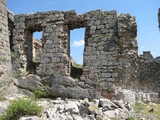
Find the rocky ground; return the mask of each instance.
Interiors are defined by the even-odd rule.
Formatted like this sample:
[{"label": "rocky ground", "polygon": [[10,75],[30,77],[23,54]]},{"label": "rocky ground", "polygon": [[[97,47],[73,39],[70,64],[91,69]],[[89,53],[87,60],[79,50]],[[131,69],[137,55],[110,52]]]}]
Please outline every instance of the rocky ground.
[{"label": "rocky ground", "polygon": [[[134,92],[130,90],[123,90],[119,88],[118,90],[117,88],[116,99],[111,100],[107,99],[100,98],[102,99],[69,99],[66,97],[62,98],[58,97],[54,98],[47,98],[35,99],[38,105],[43,107],[43,112],[38,116],[24,116],[19,119],[22,120],[138,120],[142,118],[145,119],[147,114],[148,119],[145,120],[150,120],[150,117],[154,116],[155,120],[159,120],[160,118],[159,113],[160,115],[160,105],[157,104],[149,106],[148,104],[141,103],[143,102],[138,103],[135,101],[145,101],[151,103],[156,102],[158,97],[158,93],[152,93]],[[12,79],[9,85],[4,88],[3,91],[5,91],[4,94],[0,94],[0,115],[2,115],[10,104],[11,101],[20,97],[21,98],[26,98],[25,94],[24,93],[30,96],[33,95],[31,91],[33,91],[39,87],[37,86],[41,86],[40,79],[38,76],[33,75],[29,75],[29,76],[25,78],[25,77],[18,79]],[[136,117],[137,117],[137,115],[139,119],[132,119]],[[34,77],[34,82],[33,80]],[[147,112],[150,111],[152,112]],[[149,114],[152,113],[151,115]]]},{"label": "rocky ground", "polygon": [[[121,100],[117,101],[115,100],[101,99],[97,100],[97,99],[88,100],[87,98],[83,100],[67,99],[55,98],[57,99],[38,99],[36,102],[39,104],[37,105],[43,106],[43,111],[40,116],[25,116],[20,118],[20,120],[110,120],[110,118],[116,118],[122,120],[128,118],[129,112],[131,112],[133,110],[130,104],[129,103],[125,103]],[[2,115],[7,108],[11,100],[15,99],[16,96],[22,97],[24,97],[21,95],[17,95],[13,97],[7,98],[9,99],[4,102],[0,102],[0,112]]]},{"label": "rocky ground", "polygon": [[[143,102],[138,103],[135,101],[144,101],[152,103],[158,101],[158,94],[156,93],[148,93],[138,92],[130,90],[126,90],[119,88],[120,89],[116,89],[116,98],[112,100],[106,99],[100,98],[102,99],[69,99],[66,97],[57,97],[53,99],[46,98],[36,99],[35,100],[38,105],[43,107],[43,109],[42,113],[38,116],[24,116],[19,119],[22,120],[138,120],[143,118],[143,120],[148,117],[148,120],[153,116],[154,116],[155,120],[159,120],[160,118],[159,113],[160,115],[160,105],[156,104],[149,107],[148,103],[146,106]],[[8,106],[9,106],[11,101],[20,97],[21,98],[26,98],[25,94],[31,96],[33,92],[42,86],[42,81],[39,76],[33,75],[28,75],[27,77],[23,77],[18,79],[12,78],[10,80],[6,86],[1,88],[3,88],[0,93],[4,93],[0,95],[0,115],[2,115],[6,111]],[[137,115],[139,119],[132,119],[136,117],[137,117]],[[151,115],[149,114],[152,113]]]},{"label": "rocky ground", "polygon": [[[38,116],[24,116],[19,119],[20,120],[159,120],[160,118],[159,113],[160,115],[160,104],[152,103],[144,103],[139,101],[137,102],[133,102],[129,103],[128,101],[119,100],[99,99],[92,99],[90,100],[86,98],[82,100],[78,99],[66,99],[68,98],[63,99],[59,97],[55,98],[45,98],[35,99],[36,103],[40,106],[42,106],[43,110],[41,114]],[[27,98],[27,97],[21,94],[16,94],[12,96],[5,97],[5,99],[1,100],[0,105],[0,115],[2,115],[10,104],[11,101],[18,98]]]}]

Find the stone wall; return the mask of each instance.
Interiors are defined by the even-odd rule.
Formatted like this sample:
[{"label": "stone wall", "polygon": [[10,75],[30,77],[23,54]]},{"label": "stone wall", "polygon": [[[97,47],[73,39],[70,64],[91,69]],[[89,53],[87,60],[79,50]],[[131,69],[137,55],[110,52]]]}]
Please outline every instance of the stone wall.
[{"label": "stone wall", "polygon": [[[12,70],[14,75],[19,76],[24,76],[31,72],[34,68],[34,74],[39,75],[46,84],[46,80],[51,80],[52,94],[59,88],[65,94],[73,97],[73,95],[68,95],[74,90],[75,94],[80,94],[84,97],[81,93],[87,92],[85,97],[92,98],[99,96],[111,98],[116,94],[116,88],[120,87],[124,89],[130,89],[134,92],[138,90],[148,93],[149,91],[156,92],[160,92],[159,86],[159,58],[154,59],[149,52],[143,52],[145,53],[138,58],[137,33],[137,26],[134,17],[128,14],[117,14],[116,11],[106,11],[98,10],[92,11],[79,15],[74,11],[58,11],[40,12],[32,14],[24,14],[16,15],[6,10],[5,1],[0,4],[1,19],[0,21],[1,25],[0,40],[1,68],[9,72],[11,71],[11,59],[12,61]],[[85,28],[85,40],[83,72],[79,80],[74,80],[71,76],[71,67],[72,62],[70,56],[70,31],[77,28]],[[33,39],[33,33],[37,31],[42,31],[41,53],[37,63],[34,59],[35,55],[35,43]],[[68,87],[68,82],[73,84],[72,89],[70,84]],[[152,87],[148,85],[152,83]],[[10,52],[11,49],[12,55]],[[78,98],[78,95],[75,97]]]},{"label": "stone wall", "polygon": [[128,14],[120,14],[118,17],[118,38],[116,44],[117,42],[118,50],[117,49],[118,56],[117,58],[119,62],[118,70],[117,68],[118,77],[118,81],[116,82],[117,86],[121,86],[122,88],[129,89],[133,89],[137,87],[136,84],[137,83],[139,79],[138,66],[138,52],[137,37],[137,26],[135,21],[135,17],[132,16]]},{"label": "stone wall", "polygon": [[153,58],[151,54],[149,53],[151,52],[144,52],[143,55],[140,56],[139,61],[139,70],[140,78],[140,82],[142,86],[139,87],[142,88],[143,91],[151,92],[152,91],[160,93],[160,88],[159,90],[160,86],[160,57]]},{"label": "stone wall", "polygon": [[10,50],[9,46],[9,42],[8,27],[8,20],[6,7],[4,3],[4,2],[3,0],[0,4],[0,32],[1,36],[0,39],[1,45],[0,43],[0,48],[1,58],[2,56],[5,57],[8,61],[8,55],[10,54],[9,51]]},{"label": "stone wall", "polygon": [[37,39],[33,39],[33,51],[32,49],[33,53],[33,61],[37,63],[41,62],[40,61],[40,56],[42,52],[42,45],[41,40]]},{"label": "stone wall", "polygon": [[[74,11],[59,11],[39,12],[32,14],[23,14],[15,15],[6,9],[6,0],[1,0],[0,5],[0,90],[10,82],[11,72],[13,72],[13,76],[22,77],[27,75],[33,70],[43,84],[48,84],[50,87],[49,95],[55,96],[81,98],[97,98],[101,97],[110,98],[114,97],[117,93],[117,88],[121,88],[125,90],[130,90],[130,94],[134,99],[148,101],[154,93],[154,99],[150,101],[157,100],[158,93],[160,93],[160,57],[153,58],[150,52],[146,51],[138,58],[137,33],[137,26],[134,17],[128,14],[119,14],[115,11],[106,11],[98,10],[92,11],[79,15]],[[79,79],[73,79],[71,76],[72,66],[72,61],[70,57],[70,31],[77,28],[85,28],[85,46],[83,55],[83,72]],[[37,31],[42,31],[42,36],[41,45],[37,46],[33,39],[33,33]],[[41,52],[38,56],[38,60],[35,62],[35,51],[39,46]],[[159,9],[158,18],[160,24],[160,11]]]},{"label": "stone wall", "polygon": [[1,3],[6,6],[6,0],[1,0],[0,3]]},{"label": "stone wall", "polygon": [[103,11],[97,10],[99,11],[92,11],[85,14],[85,18],[87,22],[87,25],[85,39],[84,59],[84,63],[83,74],[81,78],[85,83],[91,86],[95,89],[102,91],[102,96],[106,96],[106,91],[114,92],[114,84],[116,80],[117,76],[117,74],[115,71],[115,69],[118,65],[119,64],[117,60],[118,55],[117,54],[117,47],[115,41],[115,40],[118,39],[117,33],[118,35],[117,27],[118,29],[117,22],[117,15],[116,11]]},{"label": "stone wall", "polygon": [[1,89],[1,88],[6,86],[8,84],[7,82],[9,81],[9,77],[11,72],[11,57],[10,50],[9,37],[8,22],[8,11],[6,9],[6,2],[5,0],[1,0],[0,3],[0,91]]},{"label": "stone wall", "polygon": [[34,65],[33,56],[33,32],[39,31],[43,31],[42,40],[42,52],[40,62],[40,64],[36,66],[36,74],[42,77],[53,76],[59,75],[68,77],[71,73],[70,46],[70,30],[78,28],[85,28],[85,43],[84,56],[83,73],[79,81],[81,84],[85,84],[86,88],[90,88],[101,92],[102,97],[109,97],[108,95],[115,94],[115,85],[124,85],[123,88],[130,88],[137,79],[137,57],[138,59],[137,50],[136,32],[137,30],[135,20],[135,18],[127,14],[117,15],[116,11],[107,11],[95,10],[97,11],[92,11],[79,15],[74,11],[54,11],[37,13],[31,14],[27,14],[15,15],[14,27],[12,31],[13,31],[13,42],[12,49],[17,58],[13,60],[13,70],[17,73],[19,73],[23,76],[30,67]]},{"label": "stone wall", "polygon": [[33,34],[33,32],[38,31],[42,31],[43,33],[42,40],[43,52],[41,56],[41,62],[39,66],[38,68],[37,66],[37,74],[43,76],[49,75],[53,75],[57,72],[63,74],[61,75],[69,74],[69,57],[67,56],[68,52],[67,50],[68,48],[68,43],[67,39],[68,35],[65,30],[64,27],[64,14],[63,12],[53,11],[54,12],[39,13],[27,15],[16,15],[15,18],[15,27],[13,30],[13,50],[17,55],[18,53],[19,59],[14,60],[14,70],[19,73],[19,72],[23,74],[32,63],[33,57],[32,59],[33,43],[32,45],[33,39],[32,40]]}]

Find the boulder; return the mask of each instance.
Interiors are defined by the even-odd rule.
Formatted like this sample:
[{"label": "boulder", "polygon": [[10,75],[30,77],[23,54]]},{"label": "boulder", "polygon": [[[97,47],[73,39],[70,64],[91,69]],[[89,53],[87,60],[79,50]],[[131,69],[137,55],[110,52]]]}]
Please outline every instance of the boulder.
[{"label": "boulder", "polygon": [[123,106],[129,111],[133,110],[133,109],[130,103],[128,103]]},{"label": "boulder", "polygon": [[58,76],[52,76],[43,78],[42,81],[43,84],[46,84],[51,87],[50,88],[48,92],[50,93],[47,93],[51,96],[57,97],[68,98],[74,98],[78,99],[81,98],[79,99],[90,98],[88,99],[95,98],[100,98],[100,92],[97,91],[93,88],[85,88],[80,86],[78,82],[78,80],[76,80],[70,77],[62,76],[56,75]]},{"label": "boulder", "polygon": [[49,95],[57,97],[60,97],[65,98],[63,97],[72,98],[91,98],[91,97],[87,89],[84,89],[78,86],[75,86],[71,87],[57,84],[53,84],[49,91]]},{"label": "boulder", "polygon": [[94,104],[93,104],[89,106],[88,109],[90,113],[91,114],[97,115],[96,114],[98,110],[98,106]]},{"label": "boulder", "polygon": [[82,117],[86,117],[90,112],[88,108],[88,107],[85,106],[81,104],[79,107],[80,114]]},{"label": "boulder", "polygon": [[77,104],[74,102],[68,102],[67,105],[66,103],[64,108],[66,112],[70,112],[71,114],[75,113],[73,114],[78,114],[79,112],[79,110]]},{"label": "boulder", "polygon": [[105,110],[111,110],[116,108],[120,108],[118,106],[109,100],[107,99],[100,99],[99,104],[99,106],[103,107]]},{"label": "boulder", "polygon": [[114,117],[118,116],[119,112],[116,110],[108,110],[110,111],[106,111],[102,114],[104,114],[104,116],[106,116],[110,118],[116,118]]},{"label": "boulder", "polygon": [[41,86],[42,86],[42,83],[40,82],[41,80],[39,76],[34,75],[30,74],[32,75],[28,75],[27,77],[22,77],[18,79],[14,79],[14,84],[20,88],[27,89],[33,91],[37,89]]}]

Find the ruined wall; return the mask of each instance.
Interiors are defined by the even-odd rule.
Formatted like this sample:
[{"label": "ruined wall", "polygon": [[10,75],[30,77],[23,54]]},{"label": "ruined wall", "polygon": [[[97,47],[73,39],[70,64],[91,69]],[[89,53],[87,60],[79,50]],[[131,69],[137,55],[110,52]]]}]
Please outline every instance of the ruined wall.
[{"label": "ruined wall", "polygon": [[[140,89],[146,92],[156,92],[160,94],[160,57],[153,58],[152,53],[151,55],[150,51],[144,51],[142,56],[141,54],[138,60],[139,74],[139,89]],[[158,25],[160,28],[160,8],[158,11],[158,21],[159,25]]]},{"label": "ruined wall", "polygon": [[128,14],[120,14],[118,17],[118,38],[117,42],[118,48],[118,58],[119,64],[117,72],[118,72],[118,80],[116,84],[121,87],[127,89],[137,89],[137,85],[136,85],[139,80],[138,65],[138,53],[137,36],[137,26],[135,21],[135,17],[132,16]]},{"label": "ruined wall", "polygon": [[19,73],[23,76],[30,67],[34,65],[33,56],[33,32],[39,31],[43,31],[42,40],[42,52],[41,56],[40,63],[36,65],[36,74],[42,77],[62,75],[60,76],[70,76],[71,72],[70,47],[70,30],[77,28],[85,28],[85,43],[84,56],[83,73],[79,81],[82,86],[83,83],[83,87],[92,89],[96,91],[101,91],[101,95],[108,98],[108,93],[115,94],[115,85],[123,85],[124,82],[129,89],[131,86],[131,82],[136,80],[137,58],[136,24],[134,17],[128,15],[120,14],[122,15],[117,15],[116,11],[105,11],[97,10],[95,11],[91,11],[81,15],[77,15],[75,11],[56,11],[44,12],[32,14],[25,14],[17,15],[13,18],[15,18],[13,32],[13,44],[12,49],[17,58],[13,60],[13,70],[17,73]]},{"label": "ruined wall", "polygon": [[11,69],[11,65],[10,61],[11,63],[10,50],[9,38],[8,23],[8,11],[6,9],[6,1],[4,0],[0,2],[0,65],[2,69],[4,69],[9,72]]},{"label": "ruined wall", "polygon": [[[145,52],[138,58],[137,33],[137,26],[134,17],[128,14],[117,14],[116,11],[106,11],[98,10],[92,11],[79,15],[74,11],[59,11],[39,12],[32,14],[25,14],[15,15],[6,9],[6,0],[1,0],[0,5],[0,89],[10,83],[11,69],[13,73],[13,77],[25,76],[30,73],[38,74],[41,78],[41,82],[50,86],[50,90],[49,94],[55,96],[78,98],[98,98],[100,97],[111,98],[115,96],[117,87],[124,89],[131,90],[129,94],[136,100],[152,101],[157,100],[160,86],[160,58],[158,57],[154,59],[150,53],[151,52]],[[79,79],[74,79],[71,77],[72,63],[70,56],[70,31],[77,28],[85,28],[85,42],[83,66],[83,72]],[[37,46],[33,39],[33,33],[37,31],[42,31],[42,36],[41,45]],[[40,52],[36,61],[35,58],[34,60],[36,47],[40,47]],[[160,9],[158,15],[159,25],[160,23]]]},{"label": "ruined wall", "polygon": [[98,10],[100,11],[94,11],[88,12],[85,16],[86,21],[87,19],[87,30],[85,37],[85,42],[84,59],[84,63],[83,74],[81,78],[82,81],[96,89],[102,91],[101,95],[105,96],[107,94],[104,92],[108,91],[113,92],[112,87],[113,87],[117,77],[117,74],[114,69],[118,66],[117,56],[116,45],[115,41],[117,38],[117,15],[116,11],[102,11]]},{"label": "ruined wall", "polygon": [[16,15],[15,18],[15,27],[13,31],[14,36],[13,37],[13,50],[19,57],[19,59],[15,60],[14,63],[14,70],[19,73],[19,72],[23,74],[30,65],[32,65],[33,61],[32,55],[33,45],[32,46],[33,41],[32,36],[33,38],[33,32],[38,31],[42,31],[43,33],[42,40],[43,52],[41,56],[41,62],[39,66],[38,68],[37,66],[37,74],[43,76],[56,74],[56,72],[60,73],[64,75],[69,73],[69,64],[68,49],[68,38],[67,40],[68,35],[65,30],[64,27],[64,13],[62,12],[58,12],[54,11],[52,12],[41,13],[26,15],[28,14],[20,15]]},{"label": "ruined wall", "polygon": [[9,81],[9,77],[11,72],[11,57],[10,50],[9,37],[8,22],[8,14],[9,14],[7,10],[6,9],[6,2],[7,1],[3,0],[0,3],[0,88],[4,87],[8,84],[7,82]]},{"label": "ruined wall", "polygon": [[33,51],[32,49],[33,53],[33,61],[38,63],[39,61],[40,63],[40,58],[42,51],[42,45],[41,40],[37,39],[33,39]]},{"label": "ruined wall", "polygon": [[[32,14],[22,14],[13,16],[8,12],[9,27],[10,33],[10,44],[12,52],[12,64],[14,73],[23,76],[29,73],[34,69],[34,74],[39,75],[42,79],[43,83],[48,84],[51,88],[51,95],[56,96],[80,98],[96,98],[101,97],[112,98],[116,93],[116,88],[119,87],[119,88],[132,90],[130,94],[134,93],[133,97],[140,99],[150,99],[150,92],[155,95],[157,100],[157,92],[159,92],[159,58],[153,59],[149,52],[145,52],[142,56],[138,57],[137,34],[137,26],[134,17],[128,14],[117,14],[116,11],[109,11],[95,10],[79,15],[74,11],[60,11],[40,12]],[[79,79],[75,79],[71,78],[71,67],[72,62],[70,58],[70,31],[77,28],[85,28],[85,39],[84,57],[83,72]],[[42,41],[40,58],[37,63],[34,61],[35,51],[33,37],[33,33],[37,31],[42,31]],[[140,90],[142,93],[138,94]]]},{"label": "ruined wall", "polygon": [[140,74],[139,72],[140,76],[140,84],[141,82],[142,86],[140,86],[144,91],[153,92],[153,91],[156,92],[160,93],[160,88],[159,90],[160,86],[160,57],[153,58],[151,54],[149,53],[151,52],[144,52],[143,55],[140,56],[139,61],[139,68]]},{"label": "ruined wall", "polygon": [[6,5],[6,0],[1,0],[1,2],[5,7]]},{"label": "ruined wall", "polygon": [[91,21],[89,25],[90,31],[88,35],[90,37],[86,37],[85,41],[84,62],[83,76],[80,78],[85,81],[86,84],[88,84],[94,88],[101,91],[101,95],[104,97],[109,97],[109,95],[111,95],[115,94],[115,86],[121,86],[122,88],[126,88],[130,89],[134,87],[138,87],[134,84],[138,81],[138,63],[137,65],[138,59],[138,49],[136,37],[137,35],[137,26],[135,20],[135,18],[128,14],[123,14],[119,15],[114,11],[109,12],[103,11],[97,11],[97,13],[89,14],[85,16],[87,16],[89,21]]}]

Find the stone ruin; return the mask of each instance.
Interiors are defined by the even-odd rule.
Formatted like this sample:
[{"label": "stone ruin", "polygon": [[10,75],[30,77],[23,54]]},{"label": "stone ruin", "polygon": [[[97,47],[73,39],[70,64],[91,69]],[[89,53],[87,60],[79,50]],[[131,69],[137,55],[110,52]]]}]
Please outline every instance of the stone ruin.
[{"label": "stone ruin", "polygon": [[[134,17],[128,14],[119,14],[115,11],[107,11],[97,10],[88,12],[80,15],[73,11],[59,11],[39,12],[31,14],[23,14],[15,15],[6,9],[6,2],[3,0],[0,4],[0,26],[1,30],[0,35],[0,66],[4,71],[4,67],[7,71],[0,76],[0,85],[1,87],[8,84],[6,77],[18,76],[18,82],[13,83],[20,88],[27,89],[27,80],[22,79],[33,70],[35,75],[40,78],[40,84],[47,84],[50,88],[48,92],[49,95],[54,96],[77,98],[99,98],[101,97],[113,99],[118,97],[117,90],[119,87],[123,89],[131,90],[134,98],[149,101],[148,98],[154,101],[158,99],[160,91],[160,58],[158,57],[154,59],[150,53],[145,51],[143,55],[138,56],[137,33],[137,26]],[[74,71],[70,54],[70,31],[77,28],[85,28],[85,46],[83,56],[83,68],[79,77],[74,78],[70,75]],[[42,31],[42,45],[38,45],[41,50],[40,57],[37,63],[34,61],[35,51],[33,36],[32,34],[37,31]],[[21,84],[25,84],[25,87]]]}]

